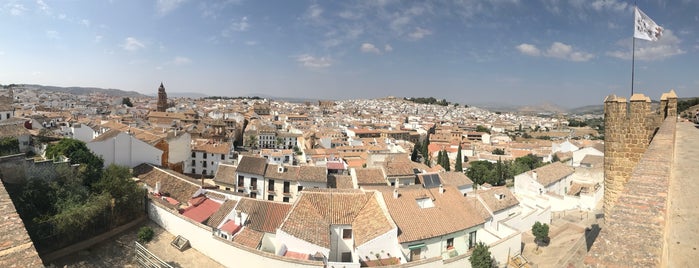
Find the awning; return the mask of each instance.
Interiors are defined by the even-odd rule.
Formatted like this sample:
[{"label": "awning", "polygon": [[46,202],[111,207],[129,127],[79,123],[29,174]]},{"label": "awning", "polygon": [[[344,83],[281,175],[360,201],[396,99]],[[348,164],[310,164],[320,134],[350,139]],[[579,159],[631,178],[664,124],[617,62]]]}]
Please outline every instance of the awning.
[{"label": "awning", "polygon": [[423,243],[419,243],[421,244],[410,245],[409,244],[408,249],[411,250],[422,248],[426,248],[426,245]]}]

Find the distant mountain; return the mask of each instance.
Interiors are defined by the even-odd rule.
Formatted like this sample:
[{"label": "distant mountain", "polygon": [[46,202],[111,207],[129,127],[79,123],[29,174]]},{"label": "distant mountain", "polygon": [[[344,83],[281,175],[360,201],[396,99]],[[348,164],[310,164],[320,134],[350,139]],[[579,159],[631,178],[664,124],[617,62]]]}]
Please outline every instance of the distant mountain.
[{"label": "distant mountain", "polygon": [[568,112],[566,108],[547,102],[542,103],[534,105],[512,105],[499,103],[495,103],[473,104],[473,106],[481,108],[492,111],[502,112],[519,113],[525,113],[529,114],[536,113],[563,113]]},{"label": "distant mountain", "polygon": [[601,105],[590,105],[574,108],[569,110],[568,112],[574,114],[603,114],[604,112],[604,105],[599,104]]},{"label": "distant mountain", "polygon": [[56,92],[63,92],[76,95],[86,95],[97,92],[103,93],[109,96],[128,97],[147,97],[147,96],[135,91],[126,91],[118,89],[106,89],[94,87],[65,87],[49,86],[30,84],[22,84],[20,85],[16,85],[16,87],[21,88],[41,90]]},{"label": "distant mountain", "polygon": [[[192,99],[208,97],[209,95],[197,92],[167,92],[167,89],[166,91],[168,98],[194,98]],[[158,93],[154,93],[152,94],[148,94],[148,96],[152,97],[156,97]]]}]

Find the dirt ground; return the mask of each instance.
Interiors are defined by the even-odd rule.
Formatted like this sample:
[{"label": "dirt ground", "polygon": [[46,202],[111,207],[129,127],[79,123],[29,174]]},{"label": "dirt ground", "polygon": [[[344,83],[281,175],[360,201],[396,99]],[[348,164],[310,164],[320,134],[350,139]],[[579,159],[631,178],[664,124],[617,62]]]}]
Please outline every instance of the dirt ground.
[{"label": "dirt ground", "polygon": [[[134,262],[134,241],[136,241],[138,229],[144,225],[140,225],[126,231],[108,240],[98,244],[90,248],[62,258],[47,265],[50,267],[72,267],[81,268],[104,267],[138,267]],[[174,267],[200,267],[215,268],[223,266],[207,257],[193,248],[189,248],[181,252],[169,244],[175,237],[151,221],[147,221],[146,225],[152,227],[155,233],[154,239],[143,246],[161,259]]]}]

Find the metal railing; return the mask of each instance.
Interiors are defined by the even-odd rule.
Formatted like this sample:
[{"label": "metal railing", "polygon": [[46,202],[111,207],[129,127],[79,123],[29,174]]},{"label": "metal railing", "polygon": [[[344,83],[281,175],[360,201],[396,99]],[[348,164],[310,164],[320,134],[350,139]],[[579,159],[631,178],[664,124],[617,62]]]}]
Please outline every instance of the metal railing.
[{"label": "metal railing", "polygon": [[134,255],[135,262],[139,267],[154,268],[172,268],[174,267],[165,262],[149,251],[139,243],[135,240],[135,257]]}]

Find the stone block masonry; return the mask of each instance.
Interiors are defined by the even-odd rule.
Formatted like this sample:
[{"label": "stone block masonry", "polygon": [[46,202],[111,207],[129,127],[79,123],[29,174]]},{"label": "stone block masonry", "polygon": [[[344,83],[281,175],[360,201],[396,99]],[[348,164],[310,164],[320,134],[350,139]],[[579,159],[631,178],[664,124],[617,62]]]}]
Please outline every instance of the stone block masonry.
[{"label": "stone block masonry", "polygon": [[604,174],[605,178],[604,207],[605,216],[610,213],[625,185],[631,177],[632,172],[648,147],[661,122],[667,117],[676,118],[677,112],[677,94],[673,90],[661,96],[661,102],[659,111],[651,111],[651,100],[642,94],[634,94],[628,103],[625,98],[609,95],[604,102],[605,120],[605,149]]}]

